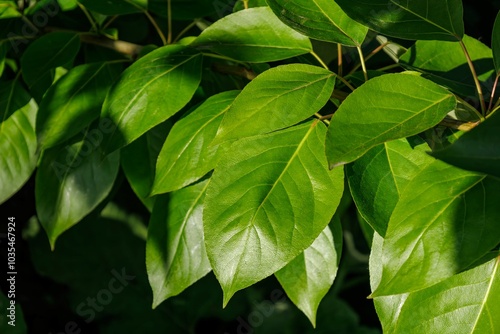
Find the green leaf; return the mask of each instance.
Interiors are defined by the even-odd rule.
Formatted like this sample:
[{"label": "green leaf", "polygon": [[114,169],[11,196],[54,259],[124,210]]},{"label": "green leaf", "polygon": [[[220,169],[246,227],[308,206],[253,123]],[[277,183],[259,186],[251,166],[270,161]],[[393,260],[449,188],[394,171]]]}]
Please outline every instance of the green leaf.
[{"label": "green leaf", "polygon": [[110,87],[119,74],[121,66],[117,64],[103,62],[80,65],[72,69],[52,86],[49,89],[42,99],[37,117],[37,132],[39,145],[43,148],[49,148],[61,143],[70,138],[86,127],[100,115],[102,104]]},{"label": "green leaf", "polygon": [[315,241],[302,253],[275,274],[277,278],[289,297],[293,302],[309,319],[315,328],[317,310],[320,303],[327,293],[332,285],[337,273],[342,245],[342,230],[340,226],[340,220],[336,218],[335,225],[334,236],[328,226],[324,229]]},{"label": "green leaf", "polygon": [[224,306],[235,292],[256,283],[280,269],[310,246],[329,222],[339,203],[343,190],[343,172],[342,167],[329,172],[324,157],[324,139],[326,132],[324,125],[318,121],[312,121],[285,130],[247,138],[235,142],[216,167],[207,191],[204,213],[204,229],[207,252],[215,274],[222,286],[224,293]]},{"label": "green leaf", "polygon": [[86,8],[101,14],[110,16],[114,15],[118,15],[138,13],[142,12],[146,10],[148,1],[146,0],[108,0],[104,1],[100,0],[77,0],[82,4],[86,7]]},{"label": "green leaf", "polygon": [[14,18],[22,16],[22,15],[17,9],[17,5],[15,1],[11,0],[2,0],[4,1],[0,1],[0,19],[3,19]]},{"label": "green leaf", "polygon": [[417,134],[438,124],[456,105],[456,99],[450,92],[430,81],[415,75],[404,73],[388,74],[371,79],[349,95],[336,112],[331,121],[327,136],[326,154],[331,168],[351,162],[359,158],[371,148],[384,142]]},{"label": "green leaf", "polygon": [[498,299],[500,295],[500,256],[497,257],[481,265],[446,280],[429,288],[410,294],[400,312],[399,318],[394,327],[394,333],[441,333],[445,334],[460,333],[473,333],[477,334],[488,333],[498,333],[500,329],[500,318],[496,316],[500,310]]},{"label": "green leaf", "polygon": [[254,62],[265,62],[276,61],[308,53],[313,49],[308,38],[290,28],[279,20],[268,7],[257,7],[237,12],[219,20],[203,31],[200,35],[191,45],[201,50],[212,51],[239,61]]},{"label": "green leaf", "polygon": [[0,120],[3,122],[7,120],[12,114],[30,102],[31,97],[28,93],[19,82],[18,80],[14,80],[6,83],[2,83],[2,85],[0,88]]},{"label": "green leaf", "polygon": [[320,40],[342,44],[348,46],[361,46],[369,29],[348,17],[336,2],[328,0],[300,0],[296,1],[280,0],[268,0],[268,4],[278,18],[294,29],[312,38]]},{"label": "green leaf", "polygon": [[198,180],[214,168],[222,153],[218,145],[210,145],[214,138],[224,115],[240,91],[229,91],[212,96],[188,115],[174,125],[159,155],[156,169],[157,173],[151,194],[158,194],[177,190]]},{"label": "green leaf", "polygon": [[385,35],[406,39],[421,40],[447,40],[456,41],[461,39],[464,33],[463,13],[462,0],[421,0],[411,1],[389,0],[373,0],[369,1],[361,0],[335,0],[350,17],[372,29]]},{"label": "green leaf", "polygon": [[18,110],[7,120],[0,125],[0,204],[4,202],[19,190],[30,177],[36,166],[38,158],[36,151],[35,119],[38,108],[35,102],[32,100],[28,104]]},{"label": "green leaf", "polygon": [[494,25],[492,35],[492,40],[491,44],[493,52],[493,56],[495,67],[497,74],[500,73],[500,11],[497,15]]},{"label": "green leaf", "polygon": [[148,238],[146,248],[146,262],[149,280],[154,296],[153,307],[157,306],[163,301],[180,293],[208,273],[211,269],[206,253],[203,236],[203,201],[209,181],[205,181],[158,198],[154,207],[148,230]]},{"label": "green leaf", "polygon": [[51,85],[54,78],[53,69],[71,63],[77,54],[80,48],[80,38],[78,34],[73,32],[64,32],[60,31],[49,33],[37,39],[31,43],[21,57],[21,67],[24,79],[30,88],[31,92],[35,99],[40,100],[47,89]]},{"label": "green leaf", "polygon": [[0,77],[1,77],[4,71],[7,53],[10,47],[9,47],[7,43],[3,42],[0,42]]},{"label": "green leaf", "polygon": [[335,76],[332,72],[316,66],[301,64],[292,64],[279,66],[266,71],[258,76],[247,85],[238,96],[226,114],[218,131],[215,143],[261,134],[288,127],[312,116],[326,104],[334,88]]},{"label": "green leaf", "polygon": [[181,109],[190,101],[200,82],[202,58],[200,54],[180,45],[170,45],[155,50],[140,59],[124,71],[120,79],[111,89],[104,103],[101,117],[111,119],[117,127],[115,132],[105,137],[104,151],[109,153],[128,144],[150,129],[166,120]]},{"label": "green leaf", "polygon": [[[170,0],[172,12],[172,20],[191,20],[208,16],[220,11],[221,9],[227,13],[230,12],[230,0],[207,1],[205,0]],[[148,0],[148,10],[159,16],[168,17],[168,0]]]},{"label": "green leaf", "polygon": [[412,137],[408,139],[394,140],[374,147],[359,159],[350,164],[346,165],[346,174],[348,178],[351,194],[358,210],[362,216],[376,232],[384,237],[391,216],[401,194],[409,182],[421,171],[435,160],[425,153],[431,149],[420,137]]},{"label": "green leaf", "polygon": [[121,165],[132,189],[151,213],[156,197],[150,197],[151,190],[155,177],[156,165],[159,154],[170,130],[172,124],[168,121],[150,130],[144,134],[135,141],[122,149],[121,160]]},{"label": "green leaf", "polygon": [[[476,88],[474,80],[460,44],[455,42],[439,41],[430,41],[420,40],[407,50],[407,52],[400,57],[400,63],[406,68],[423,72],[425,77],[441,85],[448,87],[452,90],[464,96],[475,96],[476,92]],[[479,41],[464,34],[463,42],[467,49],[475,68],[477,74],[480,81],[487,82],[494,73],[493,66],[491,49]]]},{"label": "green leaf", "polygon": [[37,173],[35,186],[36,208],[38,217],[47,234],[52,249],[54,249],[56,240],[62,233],[77,223],[94,209],[110,192],[119,169],[119,156],[118,152],[108,156],[103,159],[100,144],[91,134],[94,130],[98,132],[98,128],[93,128],[81,141],[61,147],[55,147],[44,151]]},{"label": "green leaf", "polygon": [[382,296],[415,291],[435,284],[467,268],[483,256],[500,242],[500,231],[498,227],[500,212],[497,208],[497,200],[500,195],[500,181],[475,173],[464,171],[437,160],[410,181],[401,195],[391,217],[384,241],[382,261],[383,269],[380,286],[374,291],[373,296]]},{"label": "green leaf", "polygon": [[498,144],[500,141],[500,112],[496,112],[489,117],[485,122],[479,125],[471,131],[464,134],[455,142],[451,145],[442,150],[433,152],[432,156],[463,169],[481,172],[500,178],[500,148]]}]

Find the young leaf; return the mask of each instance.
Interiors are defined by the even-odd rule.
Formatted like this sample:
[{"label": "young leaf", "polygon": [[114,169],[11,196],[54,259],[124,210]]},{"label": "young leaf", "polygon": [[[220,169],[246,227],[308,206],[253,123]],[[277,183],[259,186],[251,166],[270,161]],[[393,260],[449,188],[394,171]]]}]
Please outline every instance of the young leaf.
[{"label": "young leaf", "polygon": [[302,64],[292,64],[279,66],[266,71],[258,76],[247,85],[238,96],[224,117],[218,131],[214,143],[220,143],[224,141],[262,134],[288,127],[310,117],[326,104],[334,88],[335,76],[332,72],[315,66]]},{"label": "young leaf", "polygon": [[336,0],[342,9],[353,19],[382,34],[399,38],[417,40],[444,40],[457,41],[461,39],[464,33],[463,13],[462,0],[421,0],[411,1],[389,0],[373,0],[369,1],[361,0]]},{"label": "young leaf", "polygon": [[2,19],[14,18],[22,16],[22,12],[21,14],[17,9],[17,5],[15,1],[13,0],[5,0],[0,2],[0,19],[4,20]]},{"label": "young leaf", "polygon": [[289,297],[293,302],[309,319],[315,328],[316,322],[316,315],[319,304],[330,288],[336,276],[342,247],[342,230],[340,226],[340,220],[336,219],[334,227],[334,235],[328,226],[324,229],[315,241],[308,248],[275,274],[277,278]]},{"label": "young leaf", "polygon": [[234,143],[218,164],[211,179],[205,200],[204,221],[204,230],[208,256],[216,275],[224,291],[224,306],[235,292],[256,283],[280,269],[310,246],[329,222],[339,203],[343,190],[343,172],[342,167],[329,172],[324,157],[324,139],[326,132],[324,125],[314,120],[285,130],[264,135],[245,138]]},{"label": "young leaf", "polygon": [[169,118],[187,104],[191,99],[201,80],[201,54],[193,51],[182,45],[170,45],[155,50],[140,59],[124,71],[120,79],[111,89],[104,103],[101,117],[111,119],[117,127],[115,131],[104,139],[104,152],[109,153],[128,144],[150,129]]},{"label": "young leaf", "polygon": [[175,124],[165,142],[157,161],[155,181],[151,193],[156,194],[177,190],[199,179],[214,168],[221,155],[221,151],[217,145],[210,145],[225,114],[240,91],[229,91],[212,96],[188,115]]},{"label": "young leaf", "polygon": [[500,11],[497,15],[494,25],[492,35],[492,40],[491,44],[493,52],[493,58],[497,74],[500,73]]},{"label": "young leaf", "polygon": [[407,184],[424,169],[435,160],[426,153],[431,149],[420,137],[413,137],[408,139],[400,139],[384,143],[373,148],[353,163],[346,165],[346,174],[348,178],[351,194],[358,210],[363,217],[377,233],[384,236],[392,213]]},{"label": "young leaf", "polygon": [[37,163],[38,157],[36,153],[36,145],[35,122],[38,107],[32,99],[28,104],[13,113],[11,117],[0,125],[0,204],[4,202],[19,190],[25,182],[29,179],[35,168]]},{"label": "young leaf", "polygon": [[145,11],[147,7],[147,0],[108,0],[104,1],[100,0],[79,0],[80,3],[90,10],[94,11],[101,14],[110,16],[114,15],[118,15],[138,13]]},{"label": "young leaf", "polygon": [[438,124],[456,105],[456,100],[453,94],[428,80],[412,74],[401,73],[397,74],[388,74],[371,79],[348,96],[337,111],[331,121],[327,136],[326,153],[331,168],[351,162],[359,158],[371,148],[384,142],[417,134]]},{"label": "young leaf", "polygon": [[361,46],[369,29],[348,17],[336,2],[327,0],[300,0],[296,1],[278,0],[268,0],[268,4],[278,18],[291,27],[300,32],[312,38],[320,40],[342,44],[348,46]]},{"label": "young leaf", "polygon": [[253,62],[265,62],[276,61],[308,53],[313,49],[308,38],[290,28],[279,20],[268,7],[257,7],[237,12],[227,16],[219,20],[203,31],[200,35],[191,45],[201,50],[209,50],[240,61]]},{"label": "young leaf", "polygon": [[47,234],[52,249],[54,249],[56,240],[62,233],[77,223],[97,206],[110,192],[119,168],[119,156],[118,151],[102,159],[102,153],[98,143],[92,136],[85,136],[83,140],[64,147],[55,147],[44,151],[36,176],[35,194],[37,215]]},{"label": "young leaf", "polygon": [[39,146],[46,148],[52,147],[70,138],[86,127],[99,116],[103,102],[110,87],[119,74],[121,66],[117,64],[103,62],[81,65],[72,69],[52,86],[49,89],[42,99],[37,117],[37,133]]},{"label": "young leaf", "polygon": [[30,102],[31,97],[28,93],[19,82],[18,80],[14,80],[6,83],[2,83],[2,85],[0,88],[0,121],[3,122],[7,120],[12,114]]},{"label": "young leaf", "polygon": [[180,293],[212,270],[206,254],[203,237],[203,201],[209,181],[205,181],[195,185],[185,188],[167,195],[159,196],[155,204],[148,230],[148,237],[146,247],[146,262],[149,281],[154,295],[153,308],[157,306],[163,301]]},{"label": "young leaf", "polygon": [[500,178],[500,148],[498,144],[500,141],[500,113],[497,112],[492,115],[483,123],[479,125],[471,131],[464,134],[455,142],[451,145],[442,150],[431,153],[432,156],[463,169],[481,172]]},{"label": "young leaf", "polygon": [[398,320],[394,327],[393,333],[470,333],[476,334],[487,333],[498,333],[500,329],[500,319],[496,316],[500,311],[500,305],[497,300],[500,295],[500,255],[479,266],[457,275],[426,289],[410,294],[400,312]]},{"label": "young leaf", "polygon": [[[406,68],[410,70],[415,70],[423,72],[423,76],[464,96],[475,96],[476,92],[476,88],[473,77],[461,47],[459,43],[446,41],[432,41],[420,40],[407,50],[407,52],[400,57],[400,63]],[[476,72],[480,81],[484,82],[490,79],[493,73],[492,53],[491,49],[478,40],[464,34],[463,41],[473,62]]]},{"label": "young leaf", "polygon": [[384,242],[382,262],[383,268],[381,283],[371,296],[382,296],[415,291],[435,284],[465,269],[483,256],[500,242],[500,230],[497,225],[500,220],[500,212],[497,208],[497,200],[500,195],[500,181],[479,174],[461,170],[436,160],[409,182],[395,207],[389,223]]}]

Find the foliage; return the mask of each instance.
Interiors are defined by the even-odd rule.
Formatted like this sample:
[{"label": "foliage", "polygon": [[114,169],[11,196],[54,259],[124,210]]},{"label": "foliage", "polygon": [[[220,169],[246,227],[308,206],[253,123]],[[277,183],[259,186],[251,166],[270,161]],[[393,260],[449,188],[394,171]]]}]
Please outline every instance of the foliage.
[{"label": "foliage", "polygon": [[[199,323],[208,316],[238,322],[212,331],[317,332],[372,333],[378,330],[360,325],[356,314],[340,298],[350,274],[367,266],[366,257],[357,250],[370,245],[369,271],[371,295],[383,333],[491,333],[500,332],[500,268],[500,210],[500,98],[496,89],[500,75],[500,14],[494,24],[490,47],[465,33],[462,0],[372,0],[271,0],[217,1],[205,0],[66,0],[0,1],[0,204],[27,190],[35,196],[36,217],[23,224],[36,272],[70,288],[69,308],[88,324],[96,319],[98,331],[155,333],[163,326],[173,332],[199,332]],[[123,279],[123,292],[107,308],[86,313],[80,302],[97,293],[124,267],[133,272],[132,290]],[[140,203],[143,217],[131,215],[118,205],[122,188],[134,190],[124,204]],[[298,318],[292,302],[311,322]],[[264,287],[282,285],[265,297]],[[282,323],[270,314],[293,317]],[[141,325],[131,319],[140,314]],[[44,229],[48,242],[39,234]],[[246,322],[238,315],[249,314]]]}]

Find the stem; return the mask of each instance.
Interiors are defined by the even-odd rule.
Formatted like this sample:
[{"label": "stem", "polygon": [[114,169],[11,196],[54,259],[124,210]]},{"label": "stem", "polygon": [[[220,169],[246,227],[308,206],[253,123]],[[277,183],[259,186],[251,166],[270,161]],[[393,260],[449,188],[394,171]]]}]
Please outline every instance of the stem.
[{"label": "stem", "polygon": [[342,46],[341,44],[337,44],[338,56],[337,54],[338,60],[338,75],[341,76],[343,75],[343,59],[342,50]]},{"label": "stem", "polygon": [[463,104],[467,106],[469,109],[470,110],[474,112],[480,121],[484,121],[484,119],[483,115],[476,110],[476,109],[463,99],[460,97],[456,95],[455,94],[455,98]]},{"label": "stem", "polygon": [[362,50],[360,46],[359,46],[355,48],[357,48],[360,59],[361,64],[365,80],[365,82],[368,81],[368,75],[367,73],[365,61]]},{"label": "stem", "polygon": [[245,62],[235,60],[231,58],[224,56],[216,54],[211,53],[207,53],[203,52],[201,54],[205,56],[207,56],[213,58],[220,59],[244,65],[247,68],[249,68],[246,64]]},{"label": "stem", "polygon": [[393,64],[386,66],[378,69],[378,71],[384,71],[399,67],[401,65],[397,64]]},{"label": "stem", "polygon": [[85,15],[89,21],[92,27],[92,30],[96,32],[98,31],[98,29],[96,23],[88,11],[84,6],[77,2],[77,3],[79,7]]},{"label": "stem", "polygon": [[168,3],[168,15],[167,19],[168,23],[167,44],[171,44],[172,40],[172,13],[171,4],[171,0],[168,0],[167,5]]},{"label": "stem", "polygon": [[328,66],[324,63],[322,59],[312,50],[311,49],[310,54],[327,70],[329,70]]},{"label": "stem", "polygon": [[500,73],[498,73],[494,82],[492,89],[490,100],[488,108],[488,112],[491,111],[492,105],[494,99],[495,93],[499,78],[500,78]]},{"label": "stem", "polygon": [[353,91],[356,89],[347,81],[347,80],[340,76],[337,76],[337,78],[343,82],[347,87]]},{"label": "stem", "polygon": [[476,71],[473,63],[467,50],[465,45],[461,39],[459,42],[466,58],[473,77],[478,95],[480,101],[482,114],[485,115],[486,111],[485,101],[484,98],[482,90]]},{"label": "stem", "polygon": [[32,30],[33,28],[33,31],[38,33],[40,29],[37,28],[27,17],[23,15],[22,17],[21,17],[24,22],[29,25]]},{"label": "stem", "polygon": [[330,123],[329,120],[330,116],[324,116],[320,114],[317,112],[313,115],[315,116],[321,121],[322,121],[327,125],[331,124]]},{"label": "stem", "polygon": [[110,20],[109,19],[107,23],[102,27],[103,31],[105,29],[118,18],[118,15],[113,16]]},{"label": "stem", "polygon": [[[390,43],[388,42],[382,44],[373,50],[369,55],[365,57],[365,62],[366,62],[379,52],[386,46]],[[360,66],[361,68],[361,62],[355,66],[349,73],[350,74],[354,73]]]},{"label": "stem", "polygon": [[248,9],[249,8],[248,5],[248,0],[243,0],[244,9]]},{"label": "stem", "polygon": [[244,67],[228,65],[216,63],[212,63],[212,69],[217,72],[224,74],[234,75],[242,77],[249,80],[253,80],[258,75],[254,72]]},{"label": "stem", "polygon": [[[160,28],[157,24],[153,17],[151,16],[147,10],[145,10],[144,13],[149,20],[152,24],[157,32],[162,41],[163,45],[167,45],[167,41],[163,33]],[[168,3],[170,4],[170,0]]]},{"label": "stem", "polygon": [[196,26],[197,22],[196,20],[192,20],[194,21],[192,22],[181,31],[174,40],[173,42],[175,43],[176,42],[186,33],[192,28],[195,26]]},{"label": "stem", "polygon": [[90,35],[80,34],[80,38],[82,42],[84,42],[108,48],[116,51],[123,54],[128,55],[135,57],[139,54],[143,47],[143,46],[124,41],[107,39],[108,38],[101,38],[96,36]]}]

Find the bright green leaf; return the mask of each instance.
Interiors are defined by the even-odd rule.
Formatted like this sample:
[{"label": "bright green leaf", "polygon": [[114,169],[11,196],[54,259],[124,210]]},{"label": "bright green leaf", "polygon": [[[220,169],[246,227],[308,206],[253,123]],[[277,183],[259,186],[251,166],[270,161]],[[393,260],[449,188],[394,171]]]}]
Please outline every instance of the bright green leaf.
[{"label": "bright green leaf", "polygon": [[351,162],[359,158],[371,148],[384,142],[417,134],[438,124],[447,114],[455,108],[456,100],[452,94],[443,88],[428,80],[415,75],[400,73],[398,74],[388,74],[371,79],[348,96],[332,118],[327,137],[326,153],[331,168]]},{"label": "bright green leaf", "polygon": [[105,138],[105,152],[109,153],[126,145],[139,137],[145,132],[169,118],[187,104],[191,99],[201,80],[201,55],[180,45],[170,45],[155,50],[140,59],[124,71],[120,79],[111,89],[104,103],[101,117],[111,119],[117,127],[115,132]]},{"label": "bright green leaf", "polygon": [[302,253],[275,274],[277,278],[289,297],[293,302],[309,319],[314,327],[316,324],[316,312],[321,301],[327,293],[332,285],[337,273],[342,242],[342,232],[339,218],[335,222],[334,236],[328,226],[324,229],[315,241]]},{"label": "bright green leaf", "polygon": [[0,88],[0,118],[1,122],[6,121],[13,113],[21,108],[30,102],[31,97],[28,93],[19,82],[18,80],[14,80],[9,82],[2,84]]},{"label": "bright green leaf", "polygon": [[240,61],[255,62],[263,62],[276,61],[308,53],[313,49],[308,38],[290,28],[279,20],[268,7],[257,7],[237,12],[227,16],[219,20],[203,31],[200,35],[191,45],[201,50],[213,51],[220,54]]},{"label": "bright green leaf", "polygon": [[224,115],[240,91],[228,91],[213,96],[206,101],[189,114],[174,125],[159,155],[156,168],[157,173],[152,191],[152,194],[164,193],[179,189],[194,182],[202,177],[208,172],[214,168],[221,155],[221,151],[218,145],[210,145],[215,136]]},{"label": "bright green leaf", "polygon": [[500,192],[500,181],[479,174],[461,170],[437,160],[421,172],[407,184],[394,210],[385,236],[382,260],[383,270],[380,286],[374,291],[373,296],[382,296],[415,291],[435,284],[467,268],[483,256],[500,242],[500,230],[497,225],[500,220],[500,211],[496,208]]},{"label": "bright green leaf", "polygon": [[18,110],[7,120],[0,125],[0,203],[2,203],[15,194],[30,177],[34,170],[38,159],[36,152],[36,145],[35,122],[38,107],[32,99],[27,105]]},{"label": "bright green leaf", "polygon": [[300,32],[312,38],[342,44],[348,46],[361,46],[369,29],[348,17],[336,2],[329,0],[300,0],[296,1],[282,0],[268,0],[268,4],[278,18],[291,27]]},{"label": "bright green leaf", "polygon": [[414,0],[410,1],[392,0],[335,0],[350,17],[376,31],[386,35],[404,39],[447,40],[456,41],[461,39],[464,33],[463,13],[462,0]]},{"label": "bright green leaf", "polygon": [[493,57],[496,70],[497,73],[500,73],[500,12],[499,12],[495,21],[492,34],[492,40],[491,44],[493,52]]},{"label": "bright green leaf", "polygon": [[82,140],[64,147],[55,147],[44,151],[37,173],[35,191],[37,215],[48,236],[52,249],[54,249],[56,239],[65,231],[77,223],[94,209],[110,192],[119,169],[119,152],[107,156],[103,160],[99,142],[89,135]]},{"label": "bright green leaf", "polygon": [[72,137],[87,126],[100,115],[102,104],[110,87],[119,74],[122,67],[118,64],[104,62],[81,65],[72,69],[52,86],[43,97],[37,117],[37,130],[39,147],[47,148],[52,147]]},{"label": "bright green leaf", "polygon": [[157,306],[163,301],[180,293],[208,273],[211,269],[206,253],[203,236],[203,201],[209,181],[205,181],[158,198],[154,207],[148,230],[148,238],[146,248],[146,261],[149,280],[154,294],[153,308]]},{"label": "bright green leaf", "polygon": [[108,0],[104,1],[100,0],[77,0],[87,8],[98,13],[105,15],[119,15],[137,13],[143,12],[147,7],[147,0]]},{"label": "bright green leaf", "polygon": [[333,90],[335,82],[335,75],[331,72],[319,67],[303,64],[292,64],[279,66],[266,71],[258,76],[245,87],[236,99],[226,114],[218,131],[215,143],[233,139],[237,139],[249,136],[266,133],[293,125],[312,116],[326,104]]},{"label": "bright green leaf", "polygon": [[15,1],[13,0],[2,0],[4,1],[0,1],[0,19],[4,19],[20,17],[22,15],[17,9],[17,5]]},{"label": "bright green leaf", "polygon": [[343,190],[343,172],[342,167],[329,172],[324,157],[324,139],[326,132],[324,125],[317,121],[312,121],[285,130],[247,138],[235,142],[216,167],[207,191],[204,213],[204,229],[207,252],[214,271],[224,291],[224,306],[235,292],[256,283],[280,269],[310,246],[329,222],[339,203]]},{"label": "bright green leaf", "polygon": [[400,139],[384,143],[373,148],[353,163],[346,165],[346,171],[352,196],[357,208],[363,217],[380,235],[384,236],[392,213],[398,201],[400,195],[408,183],[414,177],[423,169],[435,160],[426,153],[431,150],[425,142],[417,137],[406,139]]},{"label": "bright green leaf", "polygon": [[448,163],[464,169],[486,173],[500,178],[500,149],[499,145],[500,139],[500,111],[492,115],[483,123],[479,125],[471,131],[464,134],[455,142],[451,145],[442,150],[433,152],[433,156]]}]

